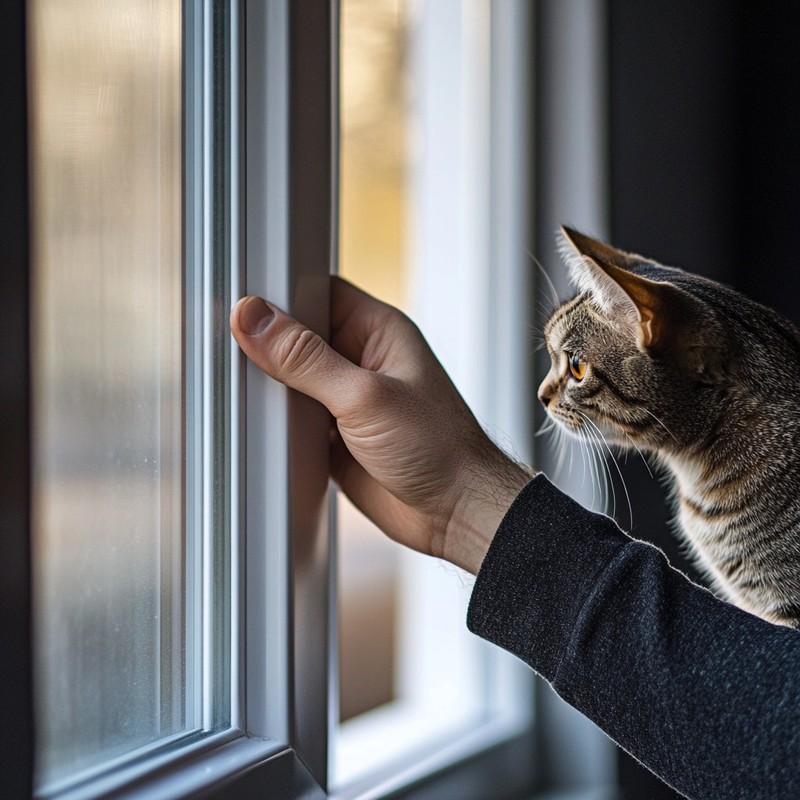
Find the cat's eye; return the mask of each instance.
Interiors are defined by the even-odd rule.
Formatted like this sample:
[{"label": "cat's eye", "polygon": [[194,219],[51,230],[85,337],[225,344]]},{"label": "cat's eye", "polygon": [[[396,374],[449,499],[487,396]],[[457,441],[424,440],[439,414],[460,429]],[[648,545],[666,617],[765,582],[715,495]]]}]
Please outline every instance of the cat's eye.
[{"label": "cat's eye", "polygon": [[568,365],[570,373],[575,380],[581,381],[585,375],[587,367],[587,362],[580,357],[579,355],[570,353],[568,356]]}]

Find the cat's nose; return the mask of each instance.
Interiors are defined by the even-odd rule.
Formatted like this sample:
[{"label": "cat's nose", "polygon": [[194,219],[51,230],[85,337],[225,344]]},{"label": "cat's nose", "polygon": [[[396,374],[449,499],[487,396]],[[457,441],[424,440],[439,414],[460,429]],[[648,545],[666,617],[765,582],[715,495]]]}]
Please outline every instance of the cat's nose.
[{"label": "cat's nose", "polygon": [[548,387],[541,387],[539,393],[539,397],[540,401],[546,409],[549,405],[553,396],[551,392]]}]

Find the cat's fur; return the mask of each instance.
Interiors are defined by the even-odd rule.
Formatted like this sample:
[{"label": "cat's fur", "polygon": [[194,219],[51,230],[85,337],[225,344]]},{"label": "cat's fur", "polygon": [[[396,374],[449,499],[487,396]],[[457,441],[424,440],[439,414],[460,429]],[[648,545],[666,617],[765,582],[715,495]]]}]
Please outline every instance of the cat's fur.
[{"label": "cat's fur", "polygon": [[[544,329],[552,365],[538,392],[548,414],[570,432],[589,435],[590,419],[613,446],[653,453],[672,475],[679,527],[701,567],[709,574],[719,593],[739,606],[776,623],[800,627],[800,331],[771,310],[716,282],[619,250],[564,227],[561,248],[579,295],[555,310]],[[587,364],[581,381],[571,375],[566,354],[574,354]]]}]

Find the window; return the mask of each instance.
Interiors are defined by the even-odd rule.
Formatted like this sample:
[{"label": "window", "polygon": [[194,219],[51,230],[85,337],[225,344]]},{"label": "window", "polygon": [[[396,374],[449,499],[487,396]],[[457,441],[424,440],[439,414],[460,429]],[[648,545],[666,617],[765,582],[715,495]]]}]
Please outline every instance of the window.
[{"label": "window", "polygon": [[[406,309],[417,321],[481,421],[505,442],[526,440],[527,412],[487,389],[497,337],[523,338],[526,328],[527,260],[523,142],[524,116],[503,118],[513,133],[502,144],[492,123],[491,104],[505,101],[495,90],[511,81],[518,88],[524,85],[523,47],[501,62],[492,36],[508,36],[504,24],[524,27],[525,12],[519,7],[497,8],[488,3],[346,2],[342,4],[341,272],[374,293]],[[366,776],[392,775],[392,764],[419,763],[421,756],[477,746],[464,731],[478,732],[482,747],[493,734],[499,741],[530,725],[533,709],[529,674],[467,633],[463,621],[472,579],[386,541],[340,499],[339,532],[341,725],[334,752],[334,785],[345,786]],[[526,373],[527,352],[518,350],[504,364],[495,363],[496,379],[509,387],[508,396],[524,397],[523,385],[513,381]],[[502,242],[491,233],[493,222],[505,225]]]},{"label": "window", "polygon": [[[401,220],[395,277],[402,275],[406,303],[485,425],[506,445],[528,441],[527,352],[513,345],[528,336],[528,117],[530,4],[449,0],[338,4],[324,0],[81,1],[33,0],[28,3],[28,63],[13,74],[30,87],[28,143],[31,172],[31,391],[27,393],[25,353],[11,353],[20,428],[32,417],[31,469],[21,439],[20,484],[3,475],[21,519],[27,519],[27,475],[32,475],[32,526],[20,521],[7,541],[20,579],[14,605],[27,620],[28,542],[32,542],[36,691],[22,683],[21,696],[36,699],[35,771],[30,764],[31,726],[16,728],[28,755],[7,772],[41,797],[241,796],[379,798],[438,780],[462,780],[461,788],[430,790],[468,800],[495,797],[499,771],[509,792],[532,790],[537,765],[530,757],[535,724],[530,673],[465,633],[467,579],[431,560],[393,551],[388,617],[391,627],[381,690],[365,701],[339,707],[338,663],[344,687],[358,668],[337,633],[349,626],[344,599],[364,590],[347,577],[355,519],[343,511],[334,525],[327,474],[327,414],[316,404],[271,382],[242,360],[226,332],[230,300],[245,292],[266,295],[321,332],[327,329],[328,274],[337,266],[336,54],[351,14],[382,15],[393,31],[400,105],[393,124],[405,156],[394,174],[393,207]],[[29,675],[26,621],[8,650],[16,674]],[[350,181],[348,100],[345,96],[343,178]],[[343,258],[345,274],[357,266],[352,249]],[[476,766],[464,790],[464,764]],[[376,274],[355,276],[372,289]],[[27,336],[26,319],[8,318]],[[442,668],[454,677],[443,690]]]},{"label": "window", "polygon": [[231,164],[230,55],[233,6],[221,3],[182,7],[178,0],[141,4],[30,2],[33,236],[32,313],[34,626],[36,634],[37,792],[47,797],[102,781],[147,757],[235,727],[237,682],[235,577],[238,540],[231,486],[238,439],[232,402],[235,374],[221,312],[230,304],[232,280],[231,196],[236,192]]}]

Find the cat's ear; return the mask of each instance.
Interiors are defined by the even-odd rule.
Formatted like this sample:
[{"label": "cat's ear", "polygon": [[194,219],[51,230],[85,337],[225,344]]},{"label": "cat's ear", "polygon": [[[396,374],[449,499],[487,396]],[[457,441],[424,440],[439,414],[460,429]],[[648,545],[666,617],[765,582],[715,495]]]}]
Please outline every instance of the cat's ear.
[{"label": "cat's ear", "polygon": [[642,350],[657,348],[666,332],[664,328],[669,315],[668,308],[674,298],[675,288],[667,284],[650,280],[628,270],[632,265],[646,261],[566,227],[562,227],[559,249],[569,269],[571,279],[581,292],[589,293],[608,316],[627,326],[635,337],[638,345]]},{"label": "cat's ear", "polygon": [[628,269],[637,264],[646,263],[655,263],[639,255],[628,253],[573,229],[562,225],[561,234],[559,241],[561,253],[566,257],[576,253],[596,260],[615,265],[624,269]]}]

